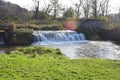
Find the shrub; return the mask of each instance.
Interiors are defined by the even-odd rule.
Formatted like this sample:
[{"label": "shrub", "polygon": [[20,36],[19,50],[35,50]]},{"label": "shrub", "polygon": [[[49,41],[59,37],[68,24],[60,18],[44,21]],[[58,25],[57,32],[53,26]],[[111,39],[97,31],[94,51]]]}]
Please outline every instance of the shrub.
[{"label": "shrub", "polygon": [[36,55],[49,54],[56,54],[61,55],[62,54],[60,50],[58,49],[47,48],[42,46],[39,46],[35,47],[37,46],[34,46],[30,47],[18,48],[13,54],[26,55],[30,55],[28,56],[35,57]]},{"label": "shrub", "polygon": [[102,23],[102,27],[100,28],[107,29],[111,29],[115,27],[114,25],[113,27],[113,23],[108,17],[102,16],[100,16],[99,19]]},{"label": "shrub", "polygon": [[47,25],[40,27],[40,30],[64,30],[64,28],[62,24],[54,24],[52,25]]},{"label": "shrub", "polygon": [[48,24],[52,24],[54,22],[51,20],[43,20],[45,19],[41,20],[37,19],[39,20],[32,20],[28,21],[28,23],[35,24],[35,25]]},{"label": "shrub", "polygon": [[29,23],[26,23],[22,24],[17,24],[17,29],[31,29],[35,30],[38,29],[37,26]]},{"label": "shrub", "polygon": [[56,49],[56,54],[61,55],[62,54],[60,50],[61,49]]}]

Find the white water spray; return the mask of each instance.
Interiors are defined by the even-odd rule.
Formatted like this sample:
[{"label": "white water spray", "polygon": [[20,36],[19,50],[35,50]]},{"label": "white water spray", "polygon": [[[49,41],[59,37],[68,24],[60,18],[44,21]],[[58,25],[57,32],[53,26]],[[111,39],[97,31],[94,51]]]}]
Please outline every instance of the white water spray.
[{"label": "white water spray", "polygon": [[53,44],[60,43],[69,43],[78,42],[86,40],[85,35],[82,33],[78,33],[74,31],[66,30],[62,30],[64,31],[36,31],[32,34],[34,34],[34,44],[37,43],[41,43],[39,44],[46,43],[46,44],[53,43],[51,44],[55,43]]}]

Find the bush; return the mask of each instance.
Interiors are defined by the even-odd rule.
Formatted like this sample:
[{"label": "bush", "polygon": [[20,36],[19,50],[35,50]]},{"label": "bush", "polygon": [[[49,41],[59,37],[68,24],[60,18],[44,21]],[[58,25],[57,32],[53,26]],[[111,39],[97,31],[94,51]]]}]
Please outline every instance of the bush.
[{"label": "bush", "polygon": [[39,25],[27,23],[21,24],[17,24],[16,27],[18,29],[27,29],[40,30],[63,30],[64,28],[62,23],[56,21],[52,24],[47,25],[49,24],[39,24]]},{"label": "bush", "polygon": [[42,46],[37,46],[39,47],[34,46],[33,47],[29,47],[19,48],[12,54],[26,55],[30,55],[28,56],[34,57],[38,55],[45,54],[56,54],[61,55],[62,54],[60,50],[58,49],[47,48]]},{"label": "bush", "polygon": [[53,22],[53,20],[48,20],[50,19],[46,20],[45,19],[41,20],[39,19],[35,20],[34,19],[27,22],[28,23],[35,24],[35,25],[48,24],[52,24]]},{"label": "bush", "polygon": [[22,24],[17,24],[16,28],[19,29],[32,29],[35,30],[39,28],[35,25],[29,23],[26,23]]},{"label": "bush", "polygon": [[99,19],[102,23],[102,29],[111,29],[115,27],[114,25],[113,27],[113,23],[108,17],[102,16],[100,16]]},{"label": "bush", "polygon": [[64,30],[64,28],[62,24],[54,24],[52,25],[47,25],[40,27],[40,30]]}]

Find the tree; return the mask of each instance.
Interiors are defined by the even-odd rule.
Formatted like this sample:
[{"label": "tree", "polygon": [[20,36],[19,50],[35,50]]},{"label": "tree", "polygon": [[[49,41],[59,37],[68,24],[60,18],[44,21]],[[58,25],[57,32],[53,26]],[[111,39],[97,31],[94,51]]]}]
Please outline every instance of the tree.
[{"label": "tree", "polygon": [[61,3],[60,5],[59,0],[50,0],[51,11],[52,9],[53,11],[54,20],[55,20],[60,10],[62,10]]},{"label": "tree", "polygon": [[75,12],[78,19],[80,15],[81,14],[80,9],[82,5],[84,0],[79,0],[79,3],[74,4],[75,8]]},{"label": "tree", "polygon": [[67,9],[63,14],[63,18],[70,18],[74,17],[74,9],[71,7]]},{"label": "tree", "polygon": [[50,5],[51,4],[49,4],[46,9],[45,12],[48,14],[51,12]]},{"label": "tree", "polygon": [[92,5],[91,3],[92,7],[92,13],[94,18],[97,18],[98,14],[98,0],[92,0]]},{"label": "tree", "polygon": [[93,17],[96,18],[100,15],[104,16],[108,14],[109,4],[109,0],[92,0],[92,4],[91,2],[92,7],[91,5],[92,9]]},{"label": "tree", "polygon": [[33,18],[36,19],[38,18],[39,10],[39,0],[33,0],[35,3],[35,12]]},{"label": "tree", "polygon": [[109,5],[109,0],[101,0],[100,5],[100,15],[104,16],[107,15],[108,15]]},{"label": "tree", "polygon": [[92,0],[84,0],[83,4],[82,5],[83,10],[84,14],[84,17],[87,18],[88,18],[90,14],[91,5],[90,1]]}]

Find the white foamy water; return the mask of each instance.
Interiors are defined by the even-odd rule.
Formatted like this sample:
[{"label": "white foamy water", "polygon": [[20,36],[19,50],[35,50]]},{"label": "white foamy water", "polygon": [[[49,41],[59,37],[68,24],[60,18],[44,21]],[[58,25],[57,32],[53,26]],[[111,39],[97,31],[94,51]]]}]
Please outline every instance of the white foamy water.
[{"label": "white foamy water", "polygon": [[32,34],[34,34],[34,43],[33,44],[35,45],[40,44],[44,45],[51,44],[60,44],[69,43],[73,43],[84,42],[85,38],[86,39],[84,34],[82,33],[78,33],[74,31],[66,30],[62,30],[64,31],[36,31]]},{"label": "white foamy water", "polygon": [[115,60],[120,60],[120,46],[114,44],[110,42],[106,42],[94,41],[90,41],[86,40],[85,35],[82,33],[78,33],[74,31],[35,31],[34,34],[34,43],[31,45],[38,46],[42,45],[45,46],[55,48],[59,48],[65,56],[66,56],[72,59],[83,58],[101,58]]},{"label": "white foamy water", "polygon": [[116,60],[120,60],[120,46],[118,46],[110,42],[106,42],[94,41],[88,41],[90,42],[82,43],[78,43],[64,44],[57,44],[45,45],[43,45],[47,47],[58,48],[61,50],[64,55],[72,59],[83,58],[100,58],[107,59]]}]

